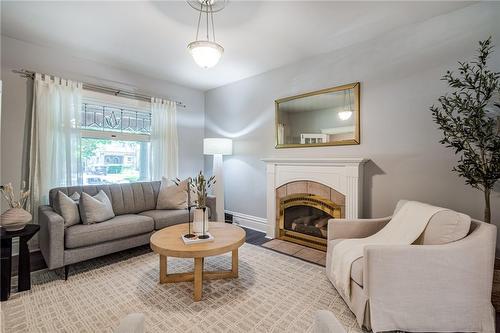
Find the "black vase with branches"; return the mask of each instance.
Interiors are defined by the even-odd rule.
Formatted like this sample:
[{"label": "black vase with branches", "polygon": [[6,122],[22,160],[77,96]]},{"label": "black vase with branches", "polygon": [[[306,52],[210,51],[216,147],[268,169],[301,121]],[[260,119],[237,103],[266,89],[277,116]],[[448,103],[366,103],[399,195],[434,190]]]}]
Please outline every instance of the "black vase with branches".
[{"label": "black vase with branches", "polygon": [[439,98],[439,106],[434,106],[430,108],[434,119],[443,134],[443,138],[439,142],[453,149],[460,158],[457,164],[453,169],[471,186],[483,192],[485,202],[484,221],[490,223],[491,217],[490,197],[492,189],[500,177],[500,103],[492,101],[500,95],[500,72],[494,72],[488,69],[487,62],[493,51],[491,37],[484,41],[480,41],[477,57],[473,62],[459,62],[458,74],[448,70],[441,80],[445,80],[454,91]]}]

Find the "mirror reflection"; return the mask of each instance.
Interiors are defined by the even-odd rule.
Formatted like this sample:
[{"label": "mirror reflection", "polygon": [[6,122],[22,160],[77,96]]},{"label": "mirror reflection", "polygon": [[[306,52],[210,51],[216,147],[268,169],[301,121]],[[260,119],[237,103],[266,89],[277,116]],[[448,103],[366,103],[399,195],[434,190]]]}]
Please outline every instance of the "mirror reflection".
[{"label": "mirror reflection", "polygon": [[341,86],[296,96],[281,99],[276,101],[276,130],[277,148],[327,145],[359,144],[359,83]]}]

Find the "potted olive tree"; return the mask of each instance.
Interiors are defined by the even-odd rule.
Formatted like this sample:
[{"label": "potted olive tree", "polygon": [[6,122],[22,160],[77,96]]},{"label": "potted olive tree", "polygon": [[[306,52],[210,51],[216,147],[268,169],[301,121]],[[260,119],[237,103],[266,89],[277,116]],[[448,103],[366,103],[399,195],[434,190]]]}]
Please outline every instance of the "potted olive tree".
[{"label": "potted olive tree", "polygon": [[[483,192],[485,205],[484,212],[484,221],[491,224],[491,210],[490,201],[491,191],[500,177],[500,102],[493,100],[498,97],[500,86],[499,80],[500,73],[489,70],[487,65],[488,59],[493,50],[490,38],[484,41],[480,41],[477,58],[471,62],[459,62],[457,74],[449,71],[442,77],[454,91],[439,98],[439,106],[430,107],[434,119],[443,133],[443,137],[440,142],[453,149],[455,154],[459,155],[459,161],[453,169],[471,186]],[[492,302],[498,312],[500,310],[500,259],[496,257],[492,294]]]},{"label": "potted olive tree", "polygon": [[448,71],[442,78],[452,88],[452,92],[439,98],[439,106],[432,106],[430,110],[436,123],[443,133],[443,137],[439,142],[453,149],[455,154],[459,155],[459,160],[453,170],[465,179],[465,183],[483,192],[485,205],[484,212],[484,222],[491,223],[491,210],[490,201],[491,191],[500,177],[500,104],[493,99],[500,93],[500,73],[489,70],[487,64],[488,59],[493,50],[490,38],[484,41],[480,41],[477,58],[471,62],[459,62],[458,73]]}]

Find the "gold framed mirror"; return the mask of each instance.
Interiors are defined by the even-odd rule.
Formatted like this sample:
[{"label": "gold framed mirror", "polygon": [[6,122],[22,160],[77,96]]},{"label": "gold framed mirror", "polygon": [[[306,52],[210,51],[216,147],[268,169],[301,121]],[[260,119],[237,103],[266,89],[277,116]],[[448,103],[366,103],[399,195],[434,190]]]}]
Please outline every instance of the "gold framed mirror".
[{"label": "gold framed mirror", "polygon": [[360,143],[360,82],[343,85],[275,100],[276,118],[276,148],[285,148],[308,147],[344,145],[355,145]]}]

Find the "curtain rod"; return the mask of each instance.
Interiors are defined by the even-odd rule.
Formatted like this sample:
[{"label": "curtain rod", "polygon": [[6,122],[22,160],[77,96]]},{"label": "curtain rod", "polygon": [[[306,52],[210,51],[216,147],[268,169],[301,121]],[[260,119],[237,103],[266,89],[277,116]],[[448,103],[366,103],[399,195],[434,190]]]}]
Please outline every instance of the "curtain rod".
[{"label": "curtain rod", "polygon": [[[82,83],[84,89],[92,91],[105,93],[116,96],[120,96],[128,98],[150,102],[153,96],[150,96],[129,91],[126,90],[116,89],[104,86],[86,83]],[[22,77],[34,79],[35,75],[35,72],[27,70],[21,69],[19,70],[13,70],[13,72],[21,75]],[[175,101],[176,105],[179,107],[185,108],[187,106],[185,104],[179,101]],[[47,76],[54,77],[53,75],[43,74]]]}]

